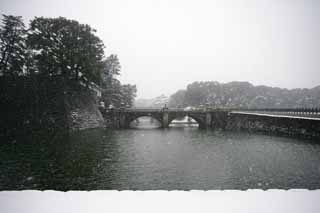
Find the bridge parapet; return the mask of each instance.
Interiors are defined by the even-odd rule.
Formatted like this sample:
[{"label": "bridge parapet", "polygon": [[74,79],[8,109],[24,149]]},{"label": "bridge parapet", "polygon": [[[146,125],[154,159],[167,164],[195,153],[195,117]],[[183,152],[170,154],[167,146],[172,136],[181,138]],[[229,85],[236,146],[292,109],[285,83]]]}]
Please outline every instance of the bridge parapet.
[{"label": "bridge parapet", "polygon": [[229,109],[232,111],[246,111],[251,112],[255,111],[264,112],[284,112],[296,114],[307,114],[320,113],[320,108],[261,108],[253,109],[240,108],[236,109]]},{"label": "bridge parapet", "polygon": [[303,117],[316,118],[320,118],[320,109],[318,108],[297,108],[291,109],[282,108],[278,109],[246,109],[236,110],[232,110],[231,113],[241,113],[254,114],[267,115],[289,116],[296,117],[294,116]]}]

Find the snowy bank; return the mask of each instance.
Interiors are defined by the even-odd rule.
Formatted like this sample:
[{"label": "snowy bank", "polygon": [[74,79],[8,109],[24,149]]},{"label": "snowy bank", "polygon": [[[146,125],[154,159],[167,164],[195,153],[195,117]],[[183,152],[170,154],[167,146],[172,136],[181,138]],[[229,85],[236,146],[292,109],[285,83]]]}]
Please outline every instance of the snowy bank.
[{"label": "snowy bank", "polygon": [[0,192],[0,200],[1,212],[10,213],[15,213],[22,212],[26,213],[59,212],[75,212],[79,213],[84,212],[113,212],[210,212],[235,212],[257,212],[261,213],[266,212],[320,212],[320,190],[311,191],[302,189],[293,189],[288,191],[282,190],[256,190],[238,191],[234,190],[218,191],[193,191],[189,192],[181,191],[114,191],[93,191],[89,192],[73,191],[66,192],[50,191],[4,191]]}]

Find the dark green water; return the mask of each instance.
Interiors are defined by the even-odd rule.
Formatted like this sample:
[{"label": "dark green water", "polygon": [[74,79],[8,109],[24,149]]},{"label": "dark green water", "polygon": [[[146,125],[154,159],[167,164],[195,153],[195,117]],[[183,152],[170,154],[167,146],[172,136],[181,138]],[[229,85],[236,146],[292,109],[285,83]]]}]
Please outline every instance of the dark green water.
[{"label": "dark green water", "polygon": [[2,143],[0,147],[0,190],[44,189],[67,190],[95,190],[99,189],[142,190],[162,189],[166,190],[211,189],[245,189],[260,188],[264,189],[277,188],[285,189],[294,188],[320,189],[320,143],[297,139],[240,133],[223,132],[199,130],[193,127],[187,128],[153,129],[109,130],[97,129],[78,132],[50,143],[46,142]]}]

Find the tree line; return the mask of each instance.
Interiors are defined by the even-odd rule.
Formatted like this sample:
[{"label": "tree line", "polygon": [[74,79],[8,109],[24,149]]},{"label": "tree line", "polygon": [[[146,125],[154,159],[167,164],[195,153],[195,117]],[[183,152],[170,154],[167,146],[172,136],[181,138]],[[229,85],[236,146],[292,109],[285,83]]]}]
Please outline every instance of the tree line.
[{"label": "tree line", "polygon": [[194,82],[188,85],[186,89],[178,91],[169,97],[169,107],[186,107],[190,106],[194,107],[207,106],[215,108],[316,108],[320,107],[320,85],[311,89],[287,89],[275,87],[261,86],[255,86],[248,82],[238,82],[220,83],[216,81],[208,81],[204,82]]}]

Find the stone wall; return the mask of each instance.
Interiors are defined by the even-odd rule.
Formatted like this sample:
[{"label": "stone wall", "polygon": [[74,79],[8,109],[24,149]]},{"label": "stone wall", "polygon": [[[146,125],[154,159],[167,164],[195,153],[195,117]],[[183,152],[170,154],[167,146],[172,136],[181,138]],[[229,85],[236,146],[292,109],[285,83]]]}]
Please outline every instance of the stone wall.
[{"label": "stone wall", "polygon": [[244,114],[230,113],[228,118],[227,127],[226,129],[234,131],[239,130],[243,130],[251,132],[262,132],[267,134],[278,135],[292,136],[297,137],[316,138],[320,138],[320,120],[305,119],[301,118],[297,118],[282,116],[265,116],[250,114]]},{"label": "stone wall", "polygon": [[90,92],[83,90],[80,91],[69,93],[67,102],[69,114],[69,130],[71,131],[103,127],[105,126],[103,117],[98,107],[98,103],[95,95]]}]

